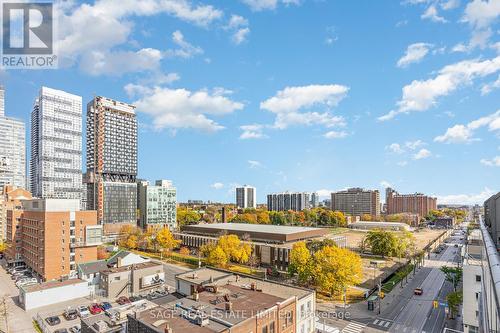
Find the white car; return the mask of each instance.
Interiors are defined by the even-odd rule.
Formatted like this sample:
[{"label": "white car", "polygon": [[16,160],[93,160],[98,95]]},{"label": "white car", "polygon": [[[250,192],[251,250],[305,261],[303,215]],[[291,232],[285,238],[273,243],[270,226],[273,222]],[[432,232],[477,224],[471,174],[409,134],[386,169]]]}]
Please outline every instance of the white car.
[{"label": "white car", "polygon": [[89,307],[83,306],[79,306],[77,310],[79,315],[81,318],[86,318],[84,317],[90,316],[90,312],[88,308]]},{"label": "white car", "polygon": [[26,279],[22,279],[16,282],[16,285],[19,289],[19,287],[27,285],[39,283],[37,282],[39,281],[35,278],[24,278]]}]

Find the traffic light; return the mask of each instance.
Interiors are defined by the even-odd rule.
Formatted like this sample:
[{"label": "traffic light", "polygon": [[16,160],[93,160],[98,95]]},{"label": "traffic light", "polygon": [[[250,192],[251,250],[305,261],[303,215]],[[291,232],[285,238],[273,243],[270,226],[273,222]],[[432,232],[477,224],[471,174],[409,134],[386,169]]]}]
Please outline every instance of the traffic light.
[{"label": "traffic light", "polygon": [[385,296],[385,294],[382,290],[379,295],[382,300]]},{"label": "traffic light", "polygon": [[433,306],[435,309],[438,308],[439,304],[438,301],[434,300],[433,302]]}]

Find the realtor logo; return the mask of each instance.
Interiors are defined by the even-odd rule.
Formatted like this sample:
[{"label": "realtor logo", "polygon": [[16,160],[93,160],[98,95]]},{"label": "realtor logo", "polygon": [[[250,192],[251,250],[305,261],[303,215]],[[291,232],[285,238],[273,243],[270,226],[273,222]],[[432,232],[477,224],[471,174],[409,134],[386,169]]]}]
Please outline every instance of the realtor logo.
[{"label": "realtor logo", "polygon": [[1,65],[6,68],[35,69],[40,69],[55,68],[57,65],[57,58],[54,53],[53,44],[54,31],[53,16],[53,4],[48,2],[38,2],[34,3],[30,2],[3,2],[2,7],[2,54]]}]

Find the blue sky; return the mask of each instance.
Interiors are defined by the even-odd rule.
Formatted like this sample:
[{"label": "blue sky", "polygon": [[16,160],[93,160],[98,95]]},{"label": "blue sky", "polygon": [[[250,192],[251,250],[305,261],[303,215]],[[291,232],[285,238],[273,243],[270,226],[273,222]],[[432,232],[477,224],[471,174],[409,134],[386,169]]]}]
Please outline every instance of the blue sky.
[{"label": "blue sky", "polygon": [[218,1],[161,0],[125,1],[99,0],[95,2],[57,2],[56,13],[58,28],[57,49],[60,65],[58,70],[7,70],[1,74],[6,90],[6,114],[28,120],[34,97],[41,85],[82,95],[85,104],[96,94],[136,104],[139,123],[139,177],[146,179],[172,179],[177,187],[179,200],[198,199],[229,202],[233,200],[235,184],[250,184],[257,187],[258,201],[263,202],[267,193],[287,190],[318,191],[322,194],[352,186],[381,189],[390,184],[402,193],[424,192],[438,196],[440,203],[478,203],[499,189],[500,179],[500,0],[321,1],[317,0],[262,0]]}]

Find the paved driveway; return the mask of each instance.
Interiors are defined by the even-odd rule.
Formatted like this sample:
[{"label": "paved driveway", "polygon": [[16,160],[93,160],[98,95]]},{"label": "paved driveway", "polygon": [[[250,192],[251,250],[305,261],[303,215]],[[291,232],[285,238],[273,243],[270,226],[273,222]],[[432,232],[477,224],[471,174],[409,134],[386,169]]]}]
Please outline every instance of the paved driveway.
[{"label": "paved driveway", "polygon": [[[5,271],[4,267],[0,267],[0,311],[3,311],[3,304],[4,300],[7,308],[7,322],[4,318],[0,318],[0,330],[7,331],[7,324],[9,329],[8,331],[14,333],[32,333],[37,331],[33,328],[32,319],[18,304],[18,298],[19,292],[14,282],[9,274]],[[0,261],[4,264],[3,260]]]}]

